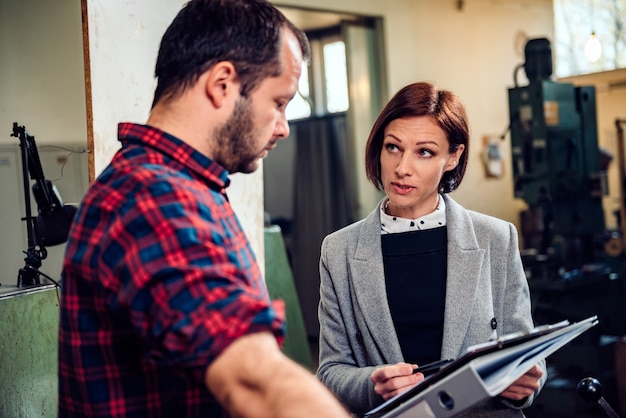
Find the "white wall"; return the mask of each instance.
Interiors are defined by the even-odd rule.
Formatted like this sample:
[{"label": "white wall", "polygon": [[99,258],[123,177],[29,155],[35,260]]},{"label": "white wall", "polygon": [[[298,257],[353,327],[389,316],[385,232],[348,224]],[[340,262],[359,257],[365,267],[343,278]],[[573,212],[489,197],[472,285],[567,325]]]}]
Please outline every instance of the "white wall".
[{"label": "white wall", "polygon": [[[510,163],[510,139],[508,135],[503,144],[503,151],[506,158],[504,176],[496,179],[486,179],[481,163],[482,139],[484,135],[500,135],[508,125],[508,88],[513,87],[513,72],[516,65],[524,61],[523,48],[527,38],[546,37],[552,40],[554,32],[552,0],[479,0],[465,1],[463,10],[458,10],[454,0],[392,0],[388,1],[370,0],[277,0],[275,4],[378,16],[383,16],[387,57],[388,89],[391,94],[410,82],[422,80],[433,81],[441,87],[455,91],[465,103],[470,117],[472,136],[468,172],[460,188],[452,196],[469,208],[506,219],[519,225],[518,212],[526,206],[522,201],[514,199]],[[526,82],[523,70],[518,80],[522,86]]]},{"label": "white wall", "polygon": [[[25,216],[19,139],[11,136],[14,121],[24,126],[35,138],[46,177],[57,185],[65,202],[74,202],[81,197],[86,189],[88,181],[86,154],[72,154],[62,171],[57,159],[70,155],[70,151],[51,147],[60,146],[80,153],[87,148],[87,131],[80,0],[65,0],[58,2],[43,0],[0,0],[0,235],[3,241],[0,247],[0,285],[13,285],[17,284],[17,271],[25,265],[23,251],[27,249],[26,224],[20,219]],[[48,247],[48,256],[43,262],[41,271],[58,280],[60,274],[64,245]],[[31,200],[33,216],[38,213],[35,201]]]},{"label": "white wall", "polygon": [[49,143],[73,143],[86,146],[87,140],[83,54],[80,0],[65,0],[57,2],[42,0],[1,0],[0,5],[0,144],[15,144],[18,140],[10,137],[13,121],[23,125],[35,136],[38,145]]}]

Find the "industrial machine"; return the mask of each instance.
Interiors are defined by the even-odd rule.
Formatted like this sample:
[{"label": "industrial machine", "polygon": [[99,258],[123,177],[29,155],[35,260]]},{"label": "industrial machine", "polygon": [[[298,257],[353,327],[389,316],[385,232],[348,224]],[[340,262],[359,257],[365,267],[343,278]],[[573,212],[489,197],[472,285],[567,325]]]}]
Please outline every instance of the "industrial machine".
[{"label": "industrial machine", "polygon": [[[577,321],[596,314],[600,322],[597,329],[580,338],[547,360],[550,367],[549,383],[558,382],[558,396],[551,396],[549,384],[538,399],[539,406],[549,410],[552,399],[558,411],[549,411],[555,416],[560,412],[565,416],[584,416],[577,410],[564,408],[576,408],[576,401],[564,402],[564,397],[575,396],[577,382],[583,377],[594,376],[603,381],[609,401],[615,397],[614,341],[626,334],[625,257],[622,232],[606,230],[602,198],[607,192],[607,169],[613,158],[599,147],[597,137],[595,88],[551,81],[552,59],[550,41],[543,38],[529,40],[525,48],[525,62],[514,71],[515,86],[509,90],[510,129],[514,196],[524,200],[528,207],[521,215],[522,256],[530,286],[534,320],[537,324],[552,323],[565,319]],[[529,82],[527,86],[518,86],[516,75],[519,68],[524,68]],[[622,209],[616,216],[619,224],[625,221]]]}]

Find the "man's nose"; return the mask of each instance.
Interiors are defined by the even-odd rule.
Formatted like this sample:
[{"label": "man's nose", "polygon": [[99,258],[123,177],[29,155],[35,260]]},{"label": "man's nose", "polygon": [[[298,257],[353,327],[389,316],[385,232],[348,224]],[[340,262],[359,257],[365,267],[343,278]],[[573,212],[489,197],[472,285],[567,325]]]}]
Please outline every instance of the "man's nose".
[{"label": "man's nose", "polygon": [[288,137],[290,133],[290,130],[288,122],[286,116],[283,114],[277,122],[276,126],[275,135],[276,137],[280,139],[284,139]]}]

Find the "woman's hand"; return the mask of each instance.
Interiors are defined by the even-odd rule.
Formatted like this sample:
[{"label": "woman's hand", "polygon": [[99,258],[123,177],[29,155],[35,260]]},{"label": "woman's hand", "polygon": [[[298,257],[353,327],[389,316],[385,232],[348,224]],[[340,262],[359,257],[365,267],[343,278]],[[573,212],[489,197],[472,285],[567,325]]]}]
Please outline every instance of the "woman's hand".
[{"label": "woman's hand", "polygon": [[499,395],[513,401],[520,401],[532,395],[540,386],[540,379],[543,374],[542,369],[536,365]]},{"label": "woman's hand", "polygon": [[424,380],[424,375],[421,373],[412,374],[417,365],[405,363],[398,363],[394,365],[387,365],[376,369],[371,375],[371,379],[374,383],[374,389],[375,393],[381,396],[385,401],[407,390],[416,384]]}]

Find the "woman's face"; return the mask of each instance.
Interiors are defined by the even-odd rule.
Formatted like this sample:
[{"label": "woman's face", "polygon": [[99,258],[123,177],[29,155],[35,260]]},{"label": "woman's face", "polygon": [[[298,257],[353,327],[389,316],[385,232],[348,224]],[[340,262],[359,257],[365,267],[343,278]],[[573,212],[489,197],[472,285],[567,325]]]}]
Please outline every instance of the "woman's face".
[{"label": "woman's face", "polygon": [[412,219],[420,217],[430,213],[438,206],[438,189],[440,181],[444,173],[455,168],[461,155],[465,148],[462,144],[454,154],[449,154],[449,143],[445,131],[438,126],[431,116],[417,116],[397,119],[388,124],[384,132],[383,144],[380,158],[381,166],[381,177],[384,190],[389,198],[388,211],[391,215]]}]

